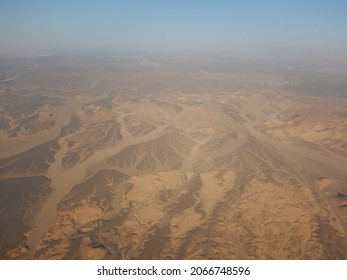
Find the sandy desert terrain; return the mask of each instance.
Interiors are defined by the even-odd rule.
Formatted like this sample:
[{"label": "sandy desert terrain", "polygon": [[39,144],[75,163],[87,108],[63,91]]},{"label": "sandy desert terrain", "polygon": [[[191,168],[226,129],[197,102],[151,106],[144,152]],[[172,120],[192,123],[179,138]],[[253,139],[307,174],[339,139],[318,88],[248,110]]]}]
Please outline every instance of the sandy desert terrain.
[{"label": "sandy desert terrain", "polygon": [[[297,64],[295,70],[270,59],[253,64],[247,60],[227,63],[225,58],[215,61],[209,58],[177,56],[93,58],[54,56],[0,60],[1,73],[0,80],[0,223],[0,259],[347,259],[347,98],[336,87],[317,94],[299,79],[310,71],[309,66]],[[319,75],[332,76],[331,68],[327,73],[324,68]],[[312,84],[321,78],[311,74]]]}]

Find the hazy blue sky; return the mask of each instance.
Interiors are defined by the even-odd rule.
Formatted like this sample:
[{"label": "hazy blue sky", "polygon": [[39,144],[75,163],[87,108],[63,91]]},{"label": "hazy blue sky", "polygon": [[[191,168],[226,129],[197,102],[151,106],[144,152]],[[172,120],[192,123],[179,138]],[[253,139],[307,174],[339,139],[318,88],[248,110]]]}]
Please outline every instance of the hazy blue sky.
[{"label": "hazy blue sky", "polygon": [[76,49],[84,49],[106,47],[137,49],[194,50],[244,49],[293,48],[305,48],[347,50],[347,0],[247,0],[137,0],[54,0],[0,0],[0,48]]}]

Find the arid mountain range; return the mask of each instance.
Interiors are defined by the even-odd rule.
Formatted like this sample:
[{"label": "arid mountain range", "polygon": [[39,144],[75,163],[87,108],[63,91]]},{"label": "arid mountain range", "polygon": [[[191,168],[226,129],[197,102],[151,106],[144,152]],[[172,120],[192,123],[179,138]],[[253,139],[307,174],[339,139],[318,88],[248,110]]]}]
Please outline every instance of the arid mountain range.
[{"label": "arid mountain range", "polygon": [[287,56],[283,60],[278,54],[253,57],[238,54],[217,56],[198,54],[123,54],[108,57],[51,55],[15,58],[11,56],[0,58],[0,259],[347,259],[347,59],[308,58]]}]

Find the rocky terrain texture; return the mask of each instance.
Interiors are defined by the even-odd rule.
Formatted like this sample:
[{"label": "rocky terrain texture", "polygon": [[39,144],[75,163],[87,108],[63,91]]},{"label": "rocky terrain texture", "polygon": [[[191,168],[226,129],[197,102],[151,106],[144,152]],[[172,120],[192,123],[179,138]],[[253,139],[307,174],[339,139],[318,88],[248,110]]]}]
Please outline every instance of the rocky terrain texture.
[{"label": "rocky terrain texture", "polygon": [[287,82],[281,73],[238,69],[211,72],[194,68],[190,64],[176,65],[163,60],[161,69],[140,62],[109,61],[77,60],[53,57],[35,60],[35,68],[24,69],[15,79],[0,83],[1,114],[0,123],[1,146],[0,153],[0,259],[347,259],[347,100],[341,97],[296,95],[283,89]]}]

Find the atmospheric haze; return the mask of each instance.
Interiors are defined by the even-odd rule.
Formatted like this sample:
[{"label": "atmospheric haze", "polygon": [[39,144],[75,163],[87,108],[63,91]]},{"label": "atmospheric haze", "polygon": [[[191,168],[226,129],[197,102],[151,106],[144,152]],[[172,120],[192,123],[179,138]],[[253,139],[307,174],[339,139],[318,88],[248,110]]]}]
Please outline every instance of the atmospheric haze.
[{"label": "atmospheric haze", "polygon": [[318,259],[347,259],[347,35],[347,4],[342,1],[32,1],[0,1],[0,211],[0,259]]},{"label": "atmospheric haze", "polygon": [[259,1],[227,0],[211,1],[207,0],[177,1],[140,0],[120,1],[76,1],[38,0],[34,1],[8,0],[0,0],[0,20],[1,48],[67,49],[118,48],[122,49],[149,50],[258,50],[278,48],[293,48],[346,50],[347,46],[346,28],[347,24],[347,3],[343,0],[323,1],[301,0],[283,1],[269,0]]}]

